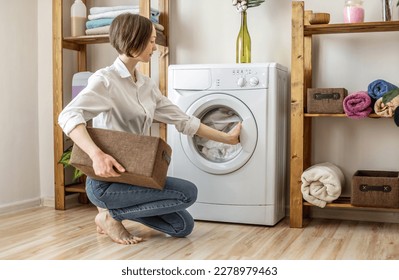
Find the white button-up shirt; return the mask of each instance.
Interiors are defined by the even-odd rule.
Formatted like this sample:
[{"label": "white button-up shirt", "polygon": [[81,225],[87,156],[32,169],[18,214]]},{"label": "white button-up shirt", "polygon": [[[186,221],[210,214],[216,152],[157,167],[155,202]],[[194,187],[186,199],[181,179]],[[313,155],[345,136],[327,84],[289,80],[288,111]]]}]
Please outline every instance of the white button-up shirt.
[{"label": "white button-up shirt", "polygon": [[101,69],[96,72],[89,78],[87,87],[80,92],[78,96],[71,101],[63,110],[59,115],[58,122],[67,136],[78,124],[85,124],[88,120],[93,119],[93,127],[121,131],[129,132],[141,135],[149,135],[151,126],[154,120],[169,124],[174,124],[177,130],[187,135],[192,136],[197,132],[200,124],[200,120],[193,116],[189,116],[162,94],[157,86],[150,78],[143,75],[136,70],[135,71],[137,82],[134,82],[130,73],[123,62],[118,57],[111,66]]}]

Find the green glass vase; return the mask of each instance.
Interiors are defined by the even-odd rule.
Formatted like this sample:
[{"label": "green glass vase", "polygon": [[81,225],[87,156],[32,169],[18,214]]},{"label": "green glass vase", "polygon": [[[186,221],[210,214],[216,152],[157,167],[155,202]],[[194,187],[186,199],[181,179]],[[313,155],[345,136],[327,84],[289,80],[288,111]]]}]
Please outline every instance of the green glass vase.
[{"label": "green glass vase", "polygon": [[247,26],[247,13],[248,12],[245,11],[241,12],[241,25],[239,33],[237,37],[236,44],[236,62],[239,63],[250,63],[251,61],[251,40],[249,32]]}]

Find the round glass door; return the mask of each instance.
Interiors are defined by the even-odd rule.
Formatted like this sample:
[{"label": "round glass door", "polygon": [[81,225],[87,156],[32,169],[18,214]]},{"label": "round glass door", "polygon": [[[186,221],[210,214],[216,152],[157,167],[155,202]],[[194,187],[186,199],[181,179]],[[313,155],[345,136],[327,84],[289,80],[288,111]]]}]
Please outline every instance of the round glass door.
[{"label": "round glass door", "polygon": [[257,128],[255,120],[249,108],[241,101],[233,96],[225,94],[215,93],[203,97],[194,102],[187,111],[187,114],[196,116],[205,124],[215,129],[228,133],[241,121],[242,127],[240,137],[240,143],[236,145],[231,145],[218,142],[197,136],[189,137],[181,134],[181,140],[184,152],[191,162],[203,171],[214,174],[225,174],[230,173],[242,167],[250,159],[256,147],[257,139]]}]

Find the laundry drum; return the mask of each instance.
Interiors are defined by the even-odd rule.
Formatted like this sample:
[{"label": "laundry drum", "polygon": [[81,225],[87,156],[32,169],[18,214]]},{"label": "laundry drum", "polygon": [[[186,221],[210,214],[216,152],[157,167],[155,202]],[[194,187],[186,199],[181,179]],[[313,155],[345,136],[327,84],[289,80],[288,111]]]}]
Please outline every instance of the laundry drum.
[{"label": "laundry drum", "polygon": [[[242,167],[250,158],[255,150],[257,141],[257,129],[255,120],[249,108],[241,101],[234,96],[214,93],[200,98],[190,106],[186,113],[193,115],[199,118],[201,122],[220,131],[230,132],[240,121],[245,128],[241,134],[241,143],[234,145],[230,145],[202,138],[198,136],[194,136],[193,138],[181,135],[183,150],[192,163],[205,172],[213,174],[225,174],[230,173]],[[251,138],[246,136],[251,134]]]}]

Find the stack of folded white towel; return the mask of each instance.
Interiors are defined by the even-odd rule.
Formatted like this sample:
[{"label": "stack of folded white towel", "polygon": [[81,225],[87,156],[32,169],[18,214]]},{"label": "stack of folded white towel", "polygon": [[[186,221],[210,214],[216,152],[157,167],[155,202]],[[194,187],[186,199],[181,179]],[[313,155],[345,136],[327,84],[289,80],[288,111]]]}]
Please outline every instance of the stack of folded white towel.
[{"label": "stack of folded white towel", "polygon": [[[94,7],[90,8],[90,13],[88,16],[88,20],[86,23],[86,35],[95,35],[108,34],[110,25],[115,17],[121,14],[126,13],[139,14],[139,6],[114,6],[110,7]],[[154,25],[157,30],[161,31],[165,30],[163,26],[159,24],[159,17],[160,13],[155,9],[151,9],[151,14],[150,18]]]}]

